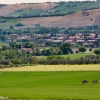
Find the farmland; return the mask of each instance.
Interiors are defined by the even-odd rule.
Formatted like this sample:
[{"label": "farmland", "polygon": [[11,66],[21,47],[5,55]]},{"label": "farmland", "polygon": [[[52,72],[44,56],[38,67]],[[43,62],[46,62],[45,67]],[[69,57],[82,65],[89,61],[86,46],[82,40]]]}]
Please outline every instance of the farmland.
[{"label": "farmland", "polygon": [[[84,53],[80,53],[74,54],[76,53],[72,54],[60,55],[61,57],[68,58],[69,57],[71,59],[75,59],[87,56],[88,55],[96,55],[92,52],[88,51]],[[37,58],[42,59],[47,59],[47,56],[36,56]]]},{"label": "farmland", "polygon": [[[2,72],[4,71],[0,72],[0,95],[4,97],[8,97],[8,99],[28,99],[37,100],[35,99],[42,100],[57,100],[59,99],[64,100],[62,99],[70,100],[74,99],[75,100],[85,100],[83,99],[90,100],[99,100],[100,98],[100,94],[99,96],[100,91],[100,87],[99,83],[97,84],[92,84],[91,81],[94,78],[98,78],[96,79],[100,80],[100,71],[62,71],[56,72],[58,71],[50,72],[52,71],[46,72],[25,72]],[[89,83],[87,84],[83,84],[81,83],[82,79],[88,79],[89,81]]]}]

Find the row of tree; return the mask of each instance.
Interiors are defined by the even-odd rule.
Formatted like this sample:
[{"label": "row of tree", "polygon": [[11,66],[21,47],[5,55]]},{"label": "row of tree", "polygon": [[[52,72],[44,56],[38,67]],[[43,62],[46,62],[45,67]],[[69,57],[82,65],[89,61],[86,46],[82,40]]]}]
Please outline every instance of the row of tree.
[{"label": "row of tree", "polygon": [[[75,59],[73,60],[69,58],[66,59],[62,57],[58,56],[59,55],[64,54],[68,54],[73,53],[72,50],[70,43],[65,43],[61,45],[58,51],[58,52],[52,48],[48,49],[45,49],[40,52],[40,49],[38,48],[34,49],[33,47],[32,51],[33,50],[32,52],[27,50],[27,51],[22,50],[20,46],[20,49],[16,48],[19,46],[16,46],[16,47],[12,45],[12,43],[9,45],[11,46],[5,49],[2,48],[0,51],[0,65],[7,65],[11,66],[15,65],[30,64],[87,64],[96,63],[100,63],[100,56],[93,55],[91,56],[86,56],[84,59],[83,57],[79,59]],[[86,48],[85,47],[79,47],[79,51],[75,52],[77,53],[82,52],[83,54],[86,50]],[[36,57],[33,56],[40,56],[38,55],[43,55],[48,56],[46,61],[46,59],[40,59]],[[96,48],[95,50],[94,48],[94,53],[98,55],[100,54],[100,48]],[[56,55],[57,56],[52,56],[52,55]]]},{"label": "row of tree", "polygon": [[70,59],[69,57],[66,59],[58,57],[59,58],[55,57],[52,57],[52,59],[42,60],[44,59],[40,60],[39,59],[39,64],[52,65],[65,64],[72,65],[77,64],[81,65],[82,64],[99,64],[100,62],[100,55],[88,55],[88,56],[75,59]]}]

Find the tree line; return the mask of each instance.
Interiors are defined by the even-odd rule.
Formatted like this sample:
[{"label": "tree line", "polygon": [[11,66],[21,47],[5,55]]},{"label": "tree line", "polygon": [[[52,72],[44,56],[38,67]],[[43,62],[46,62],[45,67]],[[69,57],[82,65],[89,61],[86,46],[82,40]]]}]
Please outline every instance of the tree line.
[{"label": "tree line", "polygon": [[[72,51],[71,45],[70,43],[66,43],[62,44],[59,48],[58,54],[56,53],[56,49],[54,50],[53,48],[47,49],[45,49],[40,52],[40,49],[39,48],[35,48],[34,50],[34,48],[31,43],[31,45],[30,45],[33,49],[32,50],[34,51],[30,51],[26,50],[28,51],[21,50],[21,46],[20,46],[15,43],[16,44],[11,43],[9,44],[11,45],[6,48],[2,47],[0,50],[0,64],[1,68],[3,66],[7,67],[7,66],[11,67],[12,66],[20,66],[30,64],[28,65],[39,64],[55,64],[53,65],[58,64],[95,64],[100,63],[100,48],[93,49],[95,50],[93,52],[97,55],[89,55],[89,56],[87,55],[86,57],[82,57],[77,59],[72,59],[68,57],[68,58],[61,57],[60,55],[65,54],[70,54],[75,52]],[[78,53],[80,52],[83,53],[86,51],[86,48],[82,46],[83,47],[79,47],[79,50],[80,51],[74,53]],[[41,54],[43,57],[43,55],[47,56],[47,59],[43,59],[43,58],[41,59],[36,56],[40,56]],[[23,44],[28,46],[29,44]]]}]

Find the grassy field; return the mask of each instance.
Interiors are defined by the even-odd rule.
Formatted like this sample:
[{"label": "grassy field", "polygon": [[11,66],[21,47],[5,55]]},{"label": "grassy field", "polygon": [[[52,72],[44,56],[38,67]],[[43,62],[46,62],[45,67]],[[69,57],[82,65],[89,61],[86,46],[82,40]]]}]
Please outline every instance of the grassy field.
[{"label": "grassy field", "polygon": [[54,10],[60,10],[58,11],[62,14],[65,14],[70,11],[72,11],[79,12],[84,10],[85,9],[98,8],[100,8],[100,3],[98,2],[87,2],[89,3],[83,2],[68,2],[61,4],[54,8]]},{"label": "grassy field", "polygon": [[27,16],[32,15],[39,15],[43,13],[45,11],[38,9],[26,9],[28,10],[24,10],[19,12],[15,12],[11,14],[9,14],[9,16],[18,17],[18,16],[29,15]]},{"label": "grassy field", "polygon": [[[66,58],[70,57],[68,58],[73,59],[84,57],[87,55],[94,55],[94,53],[92,52],[86,51],[88,52],[83,53],[79,53],[75,54],[77,53],[72,54],[60,55],[59,56]],[[42,59],[47,59],[47,56],[36,56],[37,58]]]},{"label": "grassy field", "polygon": [[[22,100],[20,99],[29,100],[59,100],[80,100],[100,100],[100,84],[92,84],[91,81],[94,78],[98,78],[96,79],[100,80],[100,71],[72,71],[66,72],[62,71],[58,72],[54,71],[56,72],[0,72],[0,96],[7,97],[11,100],[11,99]],[[83,84],[81,83],[82,79],[88,79],[89,81],[89,83],[87,84]]]},{"label": "grassy field", "polygon": [[3,46],[8,46],[10,44],[8,43],[0,42],[0,48]]},{"label": "grassy field", "polygon": [[[20,20],[20,18],[15,18],[17,19],[7,19],[6,23],[1,23],[0,26],[1,29],[10,28],[10,26],[15,26],[15,24],[17,24]],[[2,20],[4,20],[3,18]]]}]

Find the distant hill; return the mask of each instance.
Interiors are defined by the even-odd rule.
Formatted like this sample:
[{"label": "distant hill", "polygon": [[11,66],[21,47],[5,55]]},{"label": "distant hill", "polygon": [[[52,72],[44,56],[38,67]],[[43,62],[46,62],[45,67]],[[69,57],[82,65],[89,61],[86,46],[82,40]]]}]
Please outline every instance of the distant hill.
[{"label": "distant hill", "polygon": [[82,2],[57,2],[53,3],[55,2],[45,3],[32,3],[26,4],[28,3],[18,4],[14,4],[3,6],[0,8],[0,16],[4,16],[17,17],[26,17],[41,16],[56,16],[67,15],[82,11],[88,10],[99,9],[100,7],[100,2],[88,1],[84,1]]},{"label": "distant hill", "polygon": [[33,4],[12,4],[5,6],[1,8],[0,9],[0,16],[8,16],[8,15],[16,12],[17,11],[25,10],[30,9],[38,9],[45,10],[49,10],[58,4],[52,3],[43,3],[35,4],[31,3]]},{"label": "distant hill", "polygon": [[[33,28],[35,25],[40,24],[41,26],[50,27],[56,27],[65,28],[72,27],[85,26],[100,25],[100,8],[99,10],[100,3],[98,2],[71,2],[65,3],[67,2],[63,2],[59,3],[51,3],[33,4],[18,4],[8,5],[0,8],[0,16],[7,16],[9,15],[10,17],[13,16],[17,18],[5,18],[1,17],[0,20],[0,28],[6,29],[11,27],[12,25],[15,28],[25,28],[29,27]],[[39,17],[19,18],[18,16],[22,15],[27,13],[27,17],[31,12],[34,15],[39,14],[37,15],[42,14],[48,12],[49,12],[49,14],[53,13],[58,10],[59,8],[60,10],[58,12],[64,13],[70,10],[67,9],[71,9],[70,11],[72,10],[76,12],[72,14],[66,14],[62,16],[60,14],[59,16],[55,14],[56,15],[44,17],[37,16]],[[68,5],[69,3],[69,7]],[[18,26],[19,25],[21,26]]]},{"label": "distant hill", "polygon": [[[95,9],[97,10],[90,10],[86,11],[85,10],[83,15],[83,12],[79,12],[74,14],[64,16],[52,17],[45,17],[31,18],[27,18],[27,21],[25,18],[21,19],[20,18],[20,23],[22,23],[26,26],[23,27],[32,27],[37,24],[40,24],[41,26],[52,27],[61,27],[59,28],[64,27],[66,28],[71,27],[86,26],[96,25],[100,25],[100,9]],[[86,13],[90,14],[88,16],[86,15],[85,14]]]}]

